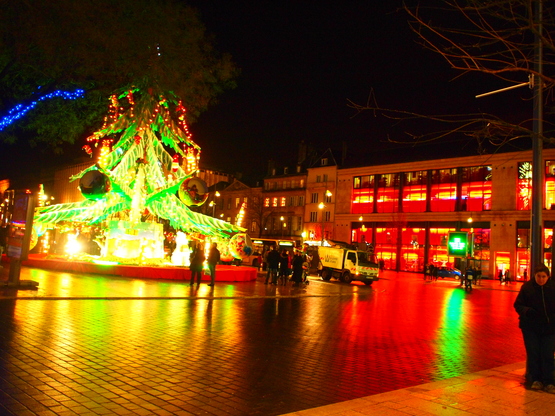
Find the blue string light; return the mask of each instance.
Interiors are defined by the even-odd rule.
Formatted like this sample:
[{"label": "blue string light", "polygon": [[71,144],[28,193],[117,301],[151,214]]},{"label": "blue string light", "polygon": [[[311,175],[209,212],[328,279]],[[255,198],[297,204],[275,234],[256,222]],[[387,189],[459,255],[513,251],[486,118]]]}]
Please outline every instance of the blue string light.
[{"label": "blue string light", "polygon": [[0,121],[0,131],[19,119],[32,109],[40,102],[48,99],[57,97],[65,99],[70,99],[72,100],[84,97],[84,90],[78,89],[73,92],[70,92],[58,90],[51,93],[43,96],[25,106],[21,104],[17,105],[9,111],[7,115],[3,117]]}]

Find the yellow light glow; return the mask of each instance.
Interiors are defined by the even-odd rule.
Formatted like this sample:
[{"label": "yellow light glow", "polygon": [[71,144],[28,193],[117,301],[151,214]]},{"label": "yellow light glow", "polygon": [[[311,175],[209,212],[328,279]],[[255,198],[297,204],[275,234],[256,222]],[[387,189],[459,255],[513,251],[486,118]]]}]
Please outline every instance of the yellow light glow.
[{"label": "yellow light glow", "polygon": [[68,234],[67,241],[65,248],[66,253],[71,256],[75,255],[80,252],[81,252],[82,248],[80,243],[77,240],[77,234]]}]

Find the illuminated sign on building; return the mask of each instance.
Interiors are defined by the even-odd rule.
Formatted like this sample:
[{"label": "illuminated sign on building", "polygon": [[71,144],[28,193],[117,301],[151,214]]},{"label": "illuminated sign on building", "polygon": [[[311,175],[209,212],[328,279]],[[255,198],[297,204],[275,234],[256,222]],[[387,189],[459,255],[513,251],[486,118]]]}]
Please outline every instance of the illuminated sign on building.
[{"label": "illuminated sign on building", "polygon": [[454,257],[466,257],[469,253],[469,234],[466,232],[449,232],[448,241],[448,255]]}]

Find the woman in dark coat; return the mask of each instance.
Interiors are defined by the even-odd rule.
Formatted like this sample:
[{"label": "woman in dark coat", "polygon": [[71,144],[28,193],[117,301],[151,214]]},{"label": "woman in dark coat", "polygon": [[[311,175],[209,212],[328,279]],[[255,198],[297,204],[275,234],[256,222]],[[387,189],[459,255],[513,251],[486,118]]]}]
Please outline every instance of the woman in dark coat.
[{"label": "woman in dark coat", "polygon": [[302,281],[303,279],[303,269],[304,259],[302,255],[298,252],[296,252],[292,262],[293,273],[292,280],[294,281],[294,285],[298,286]]},{"label": "woman in dark coat", "polygon": [[191,277],[190,286],[193,286],[196,275],[197,277],[197,289],[200,285],[202,276],[202,272],[203,264],[205,260],[205,256],[203,248],[201,243],[197,243],[197,244],[192,253],[191,252],[190,263]]},{"label": "woman in dark coat", "polygon": [[534,278],[524,283],[514,303],[514,307],[519,316],[519,326],[522,332],[527,356],[527,381],[531,383],[531,388],[535,390],[545,389],[548,393],[555,393],[554,364],[555,342],[555,282],[550,277],[550,270],[543,264],[536,267],[534,271]]},{"label": "woman in dark coat", "polygon": [[286,285],[289,275],[289,258],[288,254],[286,250],[282,250],[279,262],[279,277],[282,282],[283,285]]}]

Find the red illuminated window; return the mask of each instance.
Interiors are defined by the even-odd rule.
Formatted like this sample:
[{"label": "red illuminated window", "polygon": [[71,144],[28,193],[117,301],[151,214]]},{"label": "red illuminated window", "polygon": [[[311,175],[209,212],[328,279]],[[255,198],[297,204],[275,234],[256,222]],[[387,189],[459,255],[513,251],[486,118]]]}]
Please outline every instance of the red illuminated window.
[{"label": "red illuminated window", "polygon": [[264,205],[265,207],[269,207],[270,205],[270,198],[265,198]]},{"label": "red illuminated window", "polygon": [[479,166],[477,167],[467,167],[462,169],[462,176],[461,199],[462,202],[461,211],[484,211],[491,210],[491,166]]},{"label": "red illuminated window", "polygon": [[403,202],[403,212],[426,212],[427,184],[428,171],[417,171],[415,172],[409,172],[405,173],[405,179],[402,196]]},{"label": "red illuminated window", "polygon": [[379,212],[398,212],[399,202],[399,189],[401,173],[397,173],[393,174],[384,174],[380,175],[376,196],[377,210]]},{"label": "red illuminated window", "polygon": [[444,212],[455,211],[457,182],[457,172],[456,167],[452,169],[441,169],[432,171],[432,185],[430,198],[431,208],[432,212]]}]

